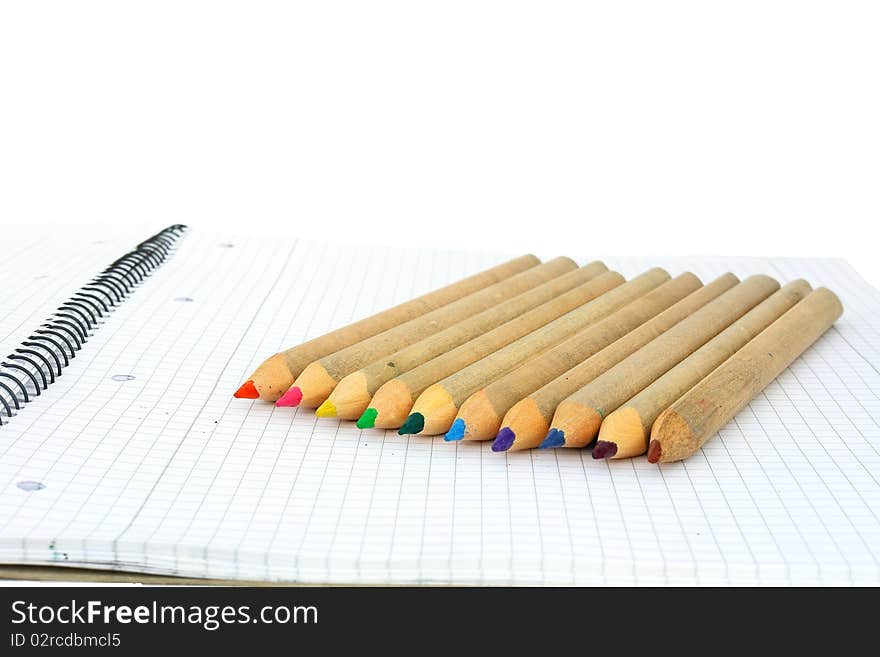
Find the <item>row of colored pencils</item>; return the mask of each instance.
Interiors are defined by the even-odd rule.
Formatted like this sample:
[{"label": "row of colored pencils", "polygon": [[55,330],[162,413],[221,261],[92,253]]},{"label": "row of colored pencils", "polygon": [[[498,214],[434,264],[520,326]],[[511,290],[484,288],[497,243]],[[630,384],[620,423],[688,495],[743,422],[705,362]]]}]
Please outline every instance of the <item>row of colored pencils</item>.
[{"label": "row of colored pencils", "polygon": [[267,358],[235,394],[237,398],[264,399],[283,407],[315,407],[317,416],[356,420],[358,428],[397,428],[400,434],[445,434],[446,440],[492,440],[493,451],[593,446],[593,458],[627,458],[647,453],[650,462],[674,462],[695,452],[834,323],[843,309],[833,292],[798,279],[782,287],[770,276],[756,275],[741,281],[729,272],[704,285],[695,275],[686,272],[674,278],[658,267],[627,281],[598,261],[581,266],[562,256],[544,263],[528,254],[502,264]]}]

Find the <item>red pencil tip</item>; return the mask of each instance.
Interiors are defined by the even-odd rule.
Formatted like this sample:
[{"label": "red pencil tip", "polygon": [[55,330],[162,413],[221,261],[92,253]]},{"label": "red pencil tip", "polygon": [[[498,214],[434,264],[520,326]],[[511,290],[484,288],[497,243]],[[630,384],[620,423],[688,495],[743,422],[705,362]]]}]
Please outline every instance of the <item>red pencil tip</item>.
[{"label": "red pencil tip", "polygon": [[647,458],[650,463],[657,463],[660,459],[662,455],[662,447],[661,443],[656,440],[650,441],[648,450],[647,454]]},{"label": "red pencil tip", "polygon": [[247,380],[234,394],[234,398],[256,399],[260,396],[254,384],[253,380]]}]

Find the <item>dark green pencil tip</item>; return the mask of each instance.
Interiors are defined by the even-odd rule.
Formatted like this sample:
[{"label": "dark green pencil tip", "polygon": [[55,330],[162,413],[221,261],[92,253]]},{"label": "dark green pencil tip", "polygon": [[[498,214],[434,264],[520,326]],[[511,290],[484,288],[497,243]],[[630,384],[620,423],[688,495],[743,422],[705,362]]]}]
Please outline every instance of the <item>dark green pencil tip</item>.
[{"label": "dark green pencil tip", "polygon": [[409,415],[398,431],[398,435],[412,434],[416,434],[423,430],[424,424],[424,416],[420,413],[416,412]]},{"label": "dark green pencil tip", "polygon": [[373,428],[375,425],[375,421],[379,412],[374,408],[367,408],[357,421],[356,426],[361,429]]}]

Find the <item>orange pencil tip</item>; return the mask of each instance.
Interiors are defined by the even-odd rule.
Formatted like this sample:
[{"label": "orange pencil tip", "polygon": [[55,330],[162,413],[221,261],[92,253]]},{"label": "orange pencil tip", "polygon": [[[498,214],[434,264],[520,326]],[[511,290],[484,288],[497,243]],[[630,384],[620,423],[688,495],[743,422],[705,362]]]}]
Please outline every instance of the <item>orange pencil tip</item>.
[{"label": "orange pencil tip", "polygon": [[256,399],[260,396],[254,384],[253,380],[247,380],[234,394],[234,398]]}]

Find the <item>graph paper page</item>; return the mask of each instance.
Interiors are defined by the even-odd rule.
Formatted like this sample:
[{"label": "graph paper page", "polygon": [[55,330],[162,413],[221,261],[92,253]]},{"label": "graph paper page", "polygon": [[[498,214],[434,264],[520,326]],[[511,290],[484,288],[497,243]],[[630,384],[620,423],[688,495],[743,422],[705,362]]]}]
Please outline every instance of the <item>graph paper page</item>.
[{"label": "graph paper page", "polygon": [[[686,461],[659,467],[644,460],[594,461],[587,450],[553,450],[494,454],[488,446],[355,428],[354,423],[316,418],[311,411],[231,398],[231,393],[267,355],[507,259],[487,254],[349,247],[318,243],[219,236],[195,229],[180,241],[176,251],[96,333],[60,379],[0,430],[0,561],[94,567],[202,577],[350,583],[573,584],[880,584],[880,454],[880,373],[880,295],[842,261],[728,258],[601,258],[628,278],[659,264],[673,275],[690,269],[706,282],[724,272],[773,274],[782,283],[801,277],[836,290],[844,302],[845,316],[697,454]],[[116,258],[148,234],[134,235],[106,260]],[[97,257],[88,277],[108,263]],[[17,345],[4,340],[5,354]]]}]

